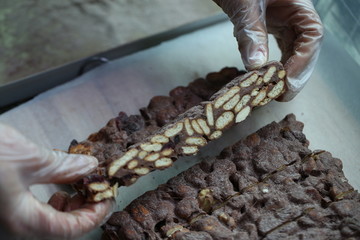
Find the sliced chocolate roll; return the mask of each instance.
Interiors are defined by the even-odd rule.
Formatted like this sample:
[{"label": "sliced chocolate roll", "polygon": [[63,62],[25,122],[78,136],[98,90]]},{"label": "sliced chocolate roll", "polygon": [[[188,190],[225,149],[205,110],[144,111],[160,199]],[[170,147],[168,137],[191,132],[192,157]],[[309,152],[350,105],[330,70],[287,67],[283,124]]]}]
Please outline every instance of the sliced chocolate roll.
[{"label": "sliced chocolate roll", "polygon": [[[261,69],[249,72],[234,78],[214,94],[206,101],[200,101],[209,97],[209,90],[203,89],[199,90],[193,85],[205,85],[202,80],[197,80],[186,88],[178,88],[170,92],[170,97],[154,97],[147,108],[141,110],[143,117],[133,116],[127,118],[122,115],[117,119],[110,121],[108,125],[115,125],[115,127],[102,129],[99,133],[90,136],[88,141],[79,144],[75,143],[70,148],[70,153],[82,153],[101,156],[103,160],[97,172],[84,179],[77,187],[81,191],[87,196],[89,201],[97,202],[114,196],[115,190],[118,186],[133,184],[140,176],[145,175],[152,171],[169,167],[178,157],[195,154],[210,141],[219,138],[225,130],[233,125],[246,119],[254,107],[262,106],[281,95],[285,90],[285,72],[280,62],[270,62]],[[208,77],[209,89],[219,89],[219,85],[231,76],[236,75],[234,70],[222,70],[223,74],[213,74]],[[116,126],[125,131],[113,131]],[[103,141],[111,143],[104,146]]]}]

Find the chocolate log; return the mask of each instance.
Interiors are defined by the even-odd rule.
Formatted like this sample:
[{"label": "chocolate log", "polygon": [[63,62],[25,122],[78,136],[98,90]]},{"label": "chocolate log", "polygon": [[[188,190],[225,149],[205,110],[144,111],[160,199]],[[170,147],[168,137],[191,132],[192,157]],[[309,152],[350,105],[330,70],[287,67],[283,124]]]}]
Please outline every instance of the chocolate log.
[{"label": "chocolate log", "polygon": [[[82,144],[73,144],[70,148],[70,153],[82,153],[96,155],[98,150],[106,156],[95,174],[90,175],[76,187],[87,196],[89,201],[97,202],[107,198],[113,197],[116,193],[115,189],[119,186],[132,184],[140,177],[154,170],[167,168],[180,156],[195,154],[210,141],[219,138],[225,130],[233,125],[246,119],[254,107],[262,106],[281,95],[285,90],[285,72],[282,65],[277,62],[271,62],[262,68],[237,77],[232,80],[221,89],[211,96],[208,101],[199,102],[188,110],[183,105],[179,107],[168,101],[168,97],[155,97],[154,99],[163,98],[160,100],[151,102],[148,108],[142,110],[143,119],[151,123],[139,134],[131,134],[137,140],[125,142],[119,132],[104,135],[110,137],[111,144],[105,147],[110,148],[105,151],[98,147],[93,147],[110,140],[103,137],[101,132],[89,137],[89,141]],[[198,89],[190,86],[191,94],[182,101],[191,104],[199,99],[209,97]],[[132,127],[128,130],[130,134],[140,128],[144,124],[139,117],[133,117],[124,123]],[[165,105],[168,111],[156,111],[162,107],[156,105]],[[176,90],[169,94],[177,95]],[[179,115],[180,110],[186,111]],[[155,127],[154,120],[159,127]],[[192,94],[197,91],[201,94]],[[116,121],[109,124],[117,124]],[[170,121],[165,121],[172,118]]]}]

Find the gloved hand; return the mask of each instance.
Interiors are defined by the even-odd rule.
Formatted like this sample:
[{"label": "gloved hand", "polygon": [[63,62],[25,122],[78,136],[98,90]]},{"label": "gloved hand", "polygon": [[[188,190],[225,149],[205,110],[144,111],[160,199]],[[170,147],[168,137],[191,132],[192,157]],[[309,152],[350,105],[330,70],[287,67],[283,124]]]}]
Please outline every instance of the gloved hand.
[{"label": "gloved hand", "polygon": [[[55,183],[59,184],[72,183],[81,178],[93,170],[98,164],[96,158],[82,155],[69,154],[59,151],[51,151],[40,147],[29,141],[18,132],[10,127],[0,124],[0,207],[1,211],[0,218],[0,222],[2,226],[16,236],[23,238],[58,238],[65,239],[77,237],[91,230],[100,224],[108,217],[113,207],[113,201],[110,200],[95,204],[84,204],[80,197],[71,198],[67,195],[63,193],[58,193],[52,197],[50,201],[54,207],[48,204],[42,203],[35,198],[29,190],[29,185],[40,183]],[[62,211],[55,210],[60,208]]]},{"label": "gloved hand", "polygon": [[237,39],[239,48],[245,67],[250,70],[261,66],[267,62],[268,58],[268,33],[273,33],[282,52],[282,57],[281,61],[287,71],[287,91],[277,100],[284,101],[290,101],[302,89],[309,78],[313,70],[319,54],[323,33],[323,29],[321,21],[311,1],[312,0],[214,0],[230,18],[234,25],[234,35]]}]

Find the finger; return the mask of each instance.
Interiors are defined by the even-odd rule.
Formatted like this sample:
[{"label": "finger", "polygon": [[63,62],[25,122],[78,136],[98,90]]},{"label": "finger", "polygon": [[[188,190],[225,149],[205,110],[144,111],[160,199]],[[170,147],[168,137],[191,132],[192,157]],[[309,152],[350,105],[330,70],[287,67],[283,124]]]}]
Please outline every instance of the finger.
[{"label": "finger", "polygon": [[238,41],[238,45],[244,65],[249,70],[256,68],[258,68],[266,63],[268,58],[268,39],[265,21],[265,17],[266,1],[243,0],[231,1],[221,1],[215,1],[224,11],[230,18],[234,25],[234,35]]},{"label": "finger", "polygon": [[95,169],[98,163],[96,158],[86,155],[68,154],[61,151],[52,151],[38,146],[24,137],[24,136],[11,127],[0,124],[0,131],[1,135],[0,140],[0,156],[3,163],[9,163],[14,168],[19,169],[22,178],[27,185],[35,183],[71,183],[83,177]]},{"label": "finger", "polygon": [[323,29],[321,21],[313,6],[311,1],[308,0],[304,1],[293,1],[289,2],[283,1],[277,1],[279,3],[268,6],[268,13],[269,19],[267,19],[269,32],[275,32],[278,42],[283,54],[282,61],[287,72],[287,90],[285,94],[281,96],[278,100],[283,101],[289,101],[302,89],[310,77],[312,73],[320,51],[320,47],[323,36]]},{"label": "finger", "polygon": [[55,183],[59,184],[72,183],[82,178],[87,175],[91,172],[97,167],[98,163],[97,159],[91,156],[74,154],[68,154],[64,152],[58,151],[51,151],[44,148],[39,155],[39,159],[41,159],[36,166],[37,169],[27,173],[29,174],[31,179],[34,179],[34,183]]},{"label": "finger", "polygon": [[31,235],[31,232],[35,237],[46,236],[56,238],[65,239],[78,237],[90,231],[101,224],[104,220],[108,218],[113,210],[114,202],[113,200],[108,200],[95,204],[87,204],[76,210],[69,212],[61,212],[56,210],[51,206],[38,201],[29,193],[24,193],[21,201],[12,217],[16,222],[15,226],[11,226],[12,230],[23,234]]},{"label": "finger", "polygon": [[0,123],[0,155],[2,163],[10,163],[14,166],[18,167],[25,166],[33,162],[37,157],[39,152],[39,148],[33,143],[26,139],[23,135],[13,128],[9,126]]}]

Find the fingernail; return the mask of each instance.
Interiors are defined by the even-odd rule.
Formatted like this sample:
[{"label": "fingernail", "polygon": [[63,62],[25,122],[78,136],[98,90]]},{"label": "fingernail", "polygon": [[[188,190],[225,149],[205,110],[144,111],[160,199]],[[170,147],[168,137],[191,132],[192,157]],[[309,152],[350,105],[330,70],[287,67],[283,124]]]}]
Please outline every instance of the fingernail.
[{"label": "fingernail", "polygon": [[89,172],[95,169],[98,165],[98,161],[95,157],[84,155],[78,155],[78,161],[80,165],[82,165],[84,171],[89,171]]},{"label": "fingernail", "polygon": [[263,52],[259,51],[255,51],[248,59],[246,68],[247,67],[248,69],[252,69],[260,67],[266,63],[266,57]]}]

